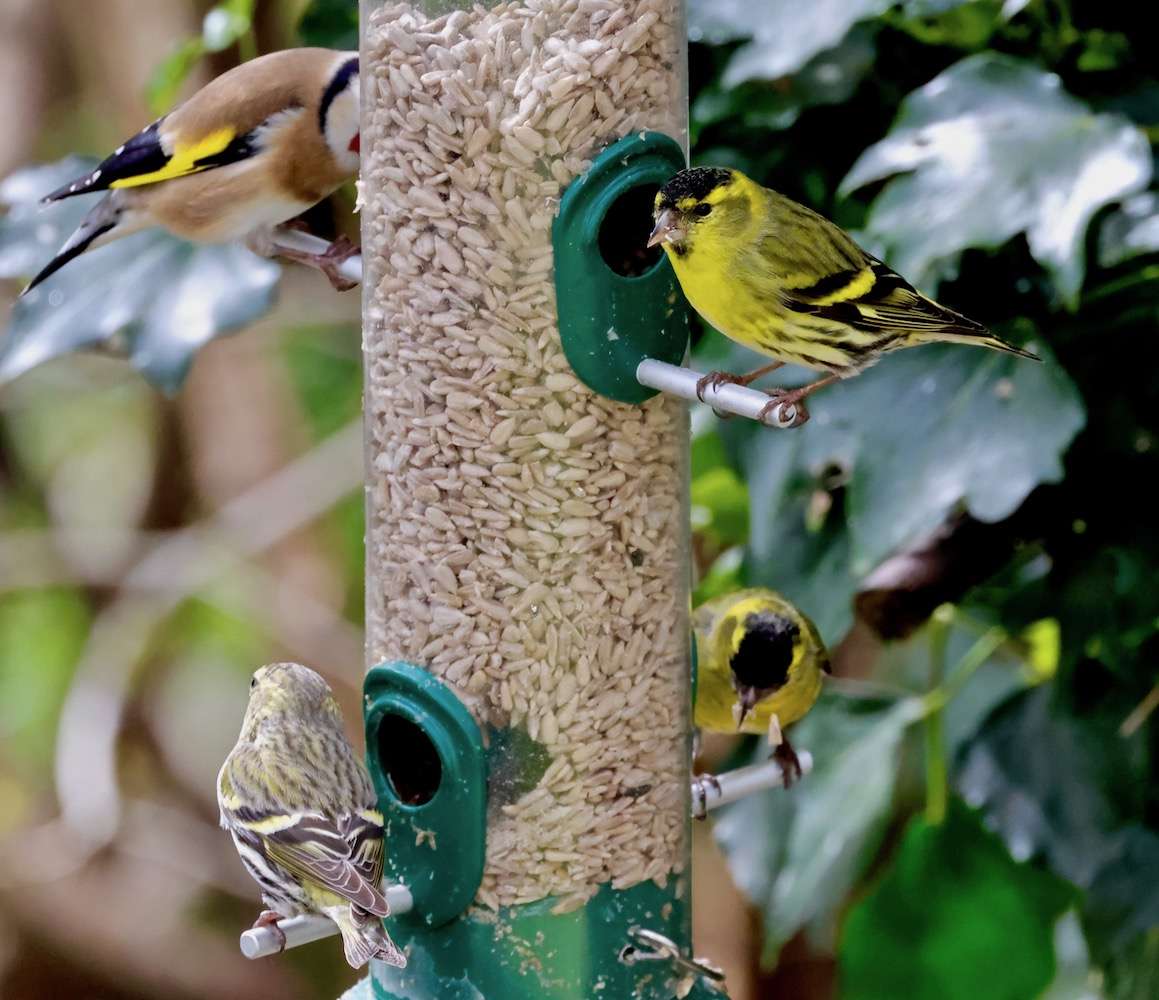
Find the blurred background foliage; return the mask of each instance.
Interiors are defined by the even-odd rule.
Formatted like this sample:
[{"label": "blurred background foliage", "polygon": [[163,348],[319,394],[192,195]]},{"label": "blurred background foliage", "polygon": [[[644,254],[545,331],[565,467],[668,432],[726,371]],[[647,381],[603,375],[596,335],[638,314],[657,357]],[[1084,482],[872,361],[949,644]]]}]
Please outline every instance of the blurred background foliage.
[{"label": "blurred background foliage", "polygon": [[[727,966],[732,998],[986,997],[990,1000],[1139,1000],[1159,996],[1159,728],[1159,534],[1153,525],[1159,357],[1159,198],[1152,182],[1159,99],[1147,5],[1064,0],[689,0],[693,160],[734,165],[841,222],[933,294],[1040,352],[1043,366],[953,347],[908,352],[818,396],[807,428],[782,434],[694,411],[692,511],[699,598],[750,582],[778,587],[815,618],[835,652],[835,682],[793,737],[817,762],[798,788],[740,802],[696,830],[696,949]],[[12,310],[0,346],[0,746],[0,994],[6,997],[334,997],[352,978],[336,948],[306,947],[278,962],[245,963],[235,933],[254,916],[255,892],[216,826],[213,776],[235,736],[249,672],[261,661],[294,656],[325,671],[354,721],[361,673],[362,535],[358,296],[335,296],[319,276],[146,235],[79,262],[74,284]],[[59,167],[26,168],[73,153],[100,154],[192,87],[251,54],[298,43],[353,46],[357,12],[349,0],[98,1],[0,0],[0,200],[0,294],[9,301],[70,222],[26,207]],[[697,331],[695,363],[744,370],[751,360],[711,330]],[[718,768],[764,752],[746,742],[707,740],[705,764]],[[322,232],[351,227],[348,194],[310,220]],[[144,291],[161,286],[205,307],[191,318]]]}]

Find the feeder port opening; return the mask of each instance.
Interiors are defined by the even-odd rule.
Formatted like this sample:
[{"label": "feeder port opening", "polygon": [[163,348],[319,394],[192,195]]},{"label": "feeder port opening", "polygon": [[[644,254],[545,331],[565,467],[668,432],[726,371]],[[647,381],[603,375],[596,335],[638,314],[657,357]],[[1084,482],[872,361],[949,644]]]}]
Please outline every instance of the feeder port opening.
[{"label": "feeder port opening", "polygon": [[630,278],[643,276],[654,270],[662,259],[663,253],[661,247],[647,247],[648,237],[653,225],[653,208],[659,184],[641,184],[631,188],[619,195],[608,209],[601,222],[598,237],[599,252],[607,266],[618,275]]},{"label": "feeder port opening", "polygon": [[394,794],[403,805],[418,806],[427,804],[435,797],[442,783],[443,767],[441,758],[433,742],[418,724],[402,715],[393,713],[386,713],[381,716],[376,735],[378,760]]}]

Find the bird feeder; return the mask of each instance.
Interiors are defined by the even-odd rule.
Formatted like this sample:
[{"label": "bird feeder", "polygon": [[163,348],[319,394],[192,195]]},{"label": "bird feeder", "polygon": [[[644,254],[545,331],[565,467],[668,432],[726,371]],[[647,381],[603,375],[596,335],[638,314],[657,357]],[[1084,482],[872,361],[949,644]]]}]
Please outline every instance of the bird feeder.
[{"label": "bird feeder", "polygon": [[387,878],[407,884],[414,906],[389,927],[410,960],[404,971],[375,966],[369,988],[377,998],[655,998],[712,995],[712,974],[690,959],[688,427],[683,404],[640,387],[633,372],[644,355],[678,363],[686,350],[686,320],[668,264],[644,250],[655,190],[683,164],[687,137],[683,0],[542,0],[470,4],[435,0],[364,2],[362,176],[367,459],[367,748],[387,825]]}]

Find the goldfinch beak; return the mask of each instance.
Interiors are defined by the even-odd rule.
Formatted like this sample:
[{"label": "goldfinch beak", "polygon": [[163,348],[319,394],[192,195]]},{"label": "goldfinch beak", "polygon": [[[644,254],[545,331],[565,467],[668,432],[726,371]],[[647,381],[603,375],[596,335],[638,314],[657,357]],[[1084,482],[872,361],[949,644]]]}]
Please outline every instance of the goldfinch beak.
[{"label": "goldfinch beak", "polygon": [[649,237],[647,247],[654,247],[664,242],[674,242],[682,238],[684,234],[679,224],[679,219],[675,210],[670,208],[662,211],[656,219],[654,228]]}]

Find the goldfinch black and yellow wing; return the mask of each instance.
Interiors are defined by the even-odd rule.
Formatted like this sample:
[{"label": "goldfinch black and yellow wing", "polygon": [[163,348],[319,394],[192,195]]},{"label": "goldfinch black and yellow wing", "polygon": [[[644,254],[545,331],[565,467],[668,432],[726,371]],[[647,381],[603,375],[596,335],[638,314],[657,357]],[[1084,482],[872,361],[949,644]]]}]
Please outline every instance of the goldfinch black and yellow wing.
[{"label": "goldfinch black and yellow wing", "polygon": [[181,137],[171,138],[166,129],[167,118],[162,118],[151,124],[121,146],[90,173],[51,193],[43,199],[46,203],[93,192],[143,186],[174,179],[247,159],[255,153],[254,132],[238,135],[234,128],[224,125],[200,136],[186,139]]},{"label": "goldfinch black and yellow wing", "polygon": [[[323,115],[328,92],[322,92],[327,76],[344,55],[326,49],[304,48],[271,53],[243,64],[217,77],[184,103],[128,140],[87,175],[49,194],[46,203],[91,192],[146,186],[241,162],[261,152],[273,136],[263,135],[316,108]],[[357,58],[346,59],[350,69],[346,77],[340,72],[329,82],[340,89],[357,70]]]}]

